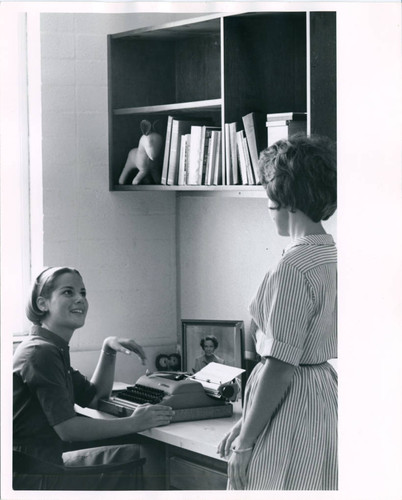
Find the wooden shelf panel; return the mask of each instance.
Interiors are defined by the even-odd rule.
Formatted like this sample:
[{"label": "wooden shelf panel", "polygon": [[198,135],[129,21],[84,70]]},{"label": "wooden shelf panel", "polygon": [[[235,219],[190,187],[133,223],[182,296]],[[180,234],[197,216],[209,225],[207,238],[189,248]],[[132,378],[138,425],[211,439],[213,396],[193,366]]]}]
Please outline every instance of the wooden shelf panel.
[{"label": "wooden shelf panel", "polygon": [[152,185],[114,185],[112,191],[143,191],[176,192],[177,194],[205,196],[217,196],[240,197],[252,197],[265,198],[266,194],[264,188],[260,185],[254,185],[250,186],[244,185],[216,186],[184,186]]},{"label": "wooden shelf panel", "polygon": [[219,110],[222,103],[222,99],[212,99],[210,100],[206,100],[182,103],[178,103],[159,105],[135,107],[123,108],[113,110],[113,115],[149,114],[178,113],[183,112],[188,113],[200,111],[210,111]]},{"label": "wooden shelf panel", "polygon": [[187,38],[191,35],[202,36],[207,36],[219,33],[221,14],[212,14],[199,17],[186,19],[163,24],[158,26],[151,26],[128,31],[111,35],[113,39],[124,38],[160,39],[164,40],[169,39],[178,39],[183,37]]}]

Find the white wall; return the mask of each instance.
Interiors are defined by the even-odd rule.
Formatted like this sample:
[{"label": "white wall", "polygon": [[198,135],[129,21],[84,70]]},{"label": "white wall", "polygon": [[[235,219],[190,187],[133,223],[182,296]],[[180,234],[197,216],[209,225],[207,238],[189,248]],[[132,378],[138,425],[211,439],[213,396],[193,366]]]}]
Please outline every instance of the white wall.
[{"label": "white wall", "polygon": [[[107,46],[107,34],[169,21],[187,16],[168,14],[124,14],[120,15],[47,13],[41,15],[42,125],[44,240],[44,265],[73,265],[82,273],[88,292],[90,307],[85,327],[77,331],[71,342],[72,351],[89,351],[99,348],[104,337],[109,335],[132,336],[144,345],[149,357],[149,368],[154,369],[155,352],[169,353],[176,351],[177,330],[176,273],[176,199],[173,193],[129,193],[108,191]],[[76,356],[85,372],[91,372],[95,361],[93,355],[88,355],[88,363]],[[123,366],[137,366],[131,361],[119,360],[118,377]]]},{"label": "white wall", "polygon": [[[283,251],[290,242],[289,238],[278,237],[267,207],[267,200],[262,192],[261,198],[244,198],[181,196],[178,200],[178,233],[180,302],[181,318],[186,319],[207,319],[244,320],[247,332],[250,321],[248,306],[266,272],[281,256]],[[325,223],[326,230],[336,238],[336,215]],[[245,343],[246,350],[252,348],[246,334]]]}]

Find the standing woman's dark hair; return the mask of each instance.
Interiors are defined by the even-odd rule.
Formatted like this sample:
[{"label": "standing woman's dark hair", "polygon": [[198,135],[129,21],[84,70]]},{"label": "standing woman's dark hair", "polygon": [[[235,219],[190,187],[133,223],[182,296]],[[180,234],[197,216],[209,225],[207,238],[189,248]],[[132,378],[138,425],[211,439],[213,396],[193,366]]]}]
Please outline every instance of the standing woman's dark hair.
[{"label": "standing woman's dark hair", "polygon": [[47,311],[41,310],[38,306],[37,301],[38,297],[50,298],[51,294],[54,289],[54,283],[57,277],[65,273],[75,273],[81,277],[80,273],[75,268],[67,267],[48,267],[40,273],[33,284],[32,288],[26,307],[26,317],[35,325],[41,325],[47,315]]},{"label": "standing woman's dark hair", "polygon": [[314,222],[326,220],[335,212],[337,205],[337,179],[336,152],[334,143],[325,137],[315,136],[307,137],[303,135],[295,135],[291,139],[278,141],[270,147],[262,151],[259,160],[260,179],[267,192],[268,197],[275,203],[277,209],[288,208],[293,212],[299,210],[304,213]]}]

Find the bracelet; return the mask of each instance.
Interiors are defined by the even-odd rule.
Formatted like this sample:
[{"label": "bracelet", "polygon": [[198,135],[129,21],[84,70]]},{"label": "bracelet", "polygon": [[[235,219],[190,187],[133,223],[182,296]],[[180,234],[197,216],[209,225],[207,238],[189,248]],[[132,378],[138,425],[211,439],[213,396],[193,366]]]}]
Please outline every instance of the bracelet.
[{"label": "bracelet", "polygon": [[102,349],[102,351],[105,355],[115,357],[116,355],[116,351],[112,350],[114,351],[107,351],[104,349]]},{"label": "bracelet", "polygon": [[232,451],[237,454],[245,453],[250,451],[253,450],[253,447],[248,447],[250,448],[240,449],[233,448]]}]

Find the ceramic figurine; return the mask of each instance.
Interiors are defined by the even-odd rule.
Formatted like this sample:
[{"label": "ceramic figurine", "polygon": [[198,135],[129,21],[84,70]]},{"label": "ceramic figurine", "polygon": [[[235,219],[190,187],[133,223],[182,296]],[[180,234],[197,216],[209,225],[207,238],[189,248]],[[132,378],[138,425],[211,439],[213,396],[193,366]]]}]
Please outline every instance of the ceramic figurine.
[{"label": "ceramic figurine", "polygon": [[140,126],[142,134],[137,148],[131,149],[128,155],[125,165],[119,178],[119,184],[128,184],[132,178],[132,184],[160,184],[161,180],[162,159],[161,157],[163,142],[163,136],[155,130],[156,121],[153,125],[147,120],[142,120]]}]

